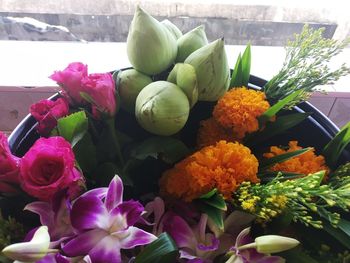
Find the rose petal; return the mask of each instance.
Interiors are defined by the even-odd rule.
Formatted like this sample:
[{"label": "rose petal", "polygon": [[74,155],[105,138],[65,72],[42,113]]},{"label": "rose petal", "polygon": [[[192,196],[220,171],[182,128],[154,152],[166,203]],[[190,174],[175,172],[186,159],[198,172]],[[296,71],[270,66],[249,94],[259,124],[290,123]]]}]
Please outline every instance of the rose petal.
[{"label": "rose petal", "polygon": [[116,175],[111,181],[109,185],[107,194],[105,202],[106,207],[108,211],[110,211],[122,202],[123,198],[123,185],[122,181],[120,177]]},{"label": "rose petal", "polygon": [[109,234],[105,231],[100,229],[93,229],[95,230],[88,231],[80,234],[76,237],[68,242],[64,245],[63,245],[62,249],[64,253],[65,254],[70,257],[80,256],[84,256],[89,253],[89,251],[95,247],[102,239],[108,235]]},{"label": "rose petal", "polygon": [[119,243],[118,238],[111,236],[106,236],[99,242],[98,243],[88,254],[91,260],[91,262],[98,263],[107,263],[105,262],[114,263],[120,263],[122,262],[121,257]]},{"label": "rose petal", "polygon": [[71,216],[71,222],[73,227],[79,230],[87,230],[97,228],[107,229],[110,226],[108,221],[109,215],[103,203],[100,199],[95,196],[85,196],[77,199],[74,203],[72,207]]},{"label": "rose petal", "polygon": [[149,233],[136,227],[132,227],[134,226],[128,228],[127,233],[128,231],[128,235],[124,238],[120,240],[120,247],[123,249],[128,249],[133,248],[136,246],[149,244],[150,243],[157,239],[157,237],[152,234]]}]

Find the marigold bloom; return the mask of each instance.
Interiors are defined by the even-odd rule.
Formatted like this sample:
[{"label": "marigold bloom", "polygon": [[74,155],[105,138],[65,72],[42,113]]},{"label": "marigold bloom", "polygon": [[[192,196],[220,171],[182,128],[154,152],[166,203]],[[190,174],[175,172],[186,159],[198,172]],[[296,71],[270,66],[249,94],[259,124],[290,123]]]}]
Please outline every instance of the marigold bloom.
[{"label": "marigold bloom", "polygon": [[215,145],[215,143],[221,140],[230,141],[234,141],[234,137],[232,133],[232,130],[230,128],[229,130],[224,128],[219,124],[217,122],[214,118],[209,118],[209,119],[201,121],[200,123],[200,127],[198,131],[197,140],[197,144],[199,148],[205,147],[206,146]]},{"label": "marigold bloom", "polygon": [[161,194],[182,199],[189,202],[215,188],[223,195],[225,199],[230,199],[232,194],[243,181],[248,181],[256,183],[260,180],[257,177],[258,165],[258,161],[249,148],[237,142],[227,142],[223,140],[218,142],[213,146],[208,146],[203,148],[175,165],[175,167],[165,172],[160,181]]},{"label": "marigold bloom", "polygon": [[[325,170],[327,175],[330,169],[326,166],[324,157],[322,155],[316,156],[314,147],[310,150],[298,156],[296,156],[286,161],[276,164],[269,169],[272,171],[279,171],[297,173],[304,174],[306,175],[311,173],[315,173],[319,171]],[[303,148],[299,146],[297,141],[289,141],[289,149],[285,150],[276,146],[270,146],[270,152],[264,154],[263,157],[269,158],[289,152],[292,152]]]},{"label": "marigold bloom", "polygon": [[233,133],[236,137],[240,139],[244,138],[245,134],[254,132],[259,129],[258,117],[262,115],[270,106],[267,100],[264,92],[252,90],[245,87],[231,89],[223,95],[224,96],[219,99],[217,104],[214,109],[213,114],[216,121],[222,126],[228,129],[233,129]]}]

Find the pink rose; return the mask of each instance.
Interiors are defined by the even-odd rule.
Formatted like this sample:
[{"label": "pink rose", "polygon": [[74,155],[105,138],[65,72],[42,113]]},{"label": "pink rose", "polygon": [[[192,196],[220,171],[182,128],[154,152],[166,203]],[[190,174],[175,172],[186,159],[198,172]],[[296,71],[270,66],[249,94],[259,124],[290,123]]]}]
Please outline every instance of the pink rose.
[{"label": "pink rose", "polygon": [[76,197],[83,188],[79,187],[84,185],[84,179],[80,172],[74,167],[75,158],[70,144],[61,137],[51,137],[49,138],[40,138],[35,143],[23,157],[21,162],[20,169],[21,183],[22,189],[32,196],[44,201],[49,201],[56,192],[67,188],[72,197]]},{"label": "pink rose", "polygon": [[14,193],[18,192],[15,186],[19,184],[19,163],[20,159],[13,155],[10,150],[9,147],[6,135],[0,132],[0,193]]},{"label": "pink rose", "polygon": [[115,85],[115,83],[110,73],[104,73],[100,74],[91,74],[83,79],[82,82],[85,92],[92,98],[93,102],[92,109],[95,117],[99,117],[99,113],[105,113],[111,116],[115,115],[116,111]]},{"label": "pink rose", "polygon": [[70,103],[74,104],[76,103],[81,104],[85,104],[86,102],[80,95],[83,89],[81,82],[83,78],[87,76],[87,66],[79,62],[74,62],[69,64],[67,68],[62,71],[56,71],[49,77],[55,81],[61,86],[63,90],[63,94],[67,97]]},{"label": "pink rose", "polygon": [[40,135],[44,136],[48,136],[53,128],[55,128],[57,124],[57,119],[66,116],[69,112],[69,108],[68,103],[65,98],[60,98],[55,101],[47,100],[42,100],[37,103],[33,104],[30,108],[30,112],[33,116],[38,122],[38,125],[37,129]]}]

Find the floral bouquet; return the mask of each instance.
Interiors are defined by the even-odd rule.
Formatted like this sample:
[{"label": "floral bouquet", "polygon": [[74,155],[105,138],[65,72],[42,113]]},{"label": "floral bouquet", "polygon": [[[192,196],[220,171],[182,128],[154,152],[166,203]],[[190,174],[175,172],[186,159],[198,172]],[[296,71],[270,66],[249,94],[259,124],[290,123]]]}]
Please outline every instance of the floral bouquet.
[{"label": "floral bouquet", "polygon": [[249,84],[251,55],[249,46],[237,59],[235,68],[230,72],[222,38],[208,44],[203,26],[198,27],[183,35],[177,27],[167,20],[160,22],[138,7],[131,25],[127,41],[127,53],[133,68],[100,74],[88,74],[88,67],[81,62],[70,63],[66,69],[55,72],[50,76],[62,89],[53,99],[40,101],[31,106],[30,111],[36,122],[34,139],[21,157],[18,153],[11,153],[6,136],[0,134],[0,230],[1,262],[82,262],[189,263],[296,262],[348,262],[350,245],[350,162],[344,156],[345,149],[350,140],[350,124],[345,125],[331,140],[315,149],[307,140],[295,140],[304,137],[308,131],[294,129],[311,119],[310,113],[301,111],[295,106],[306,100],[319,85],[328,84],[349,73],[350,69],[344,65],[333,72],[326,63],[347,45],[348,41],[339,42],[322,38],[322,30],[311,30],[308,26],[288,44],[285,62],[279,73],[259,89]]}]

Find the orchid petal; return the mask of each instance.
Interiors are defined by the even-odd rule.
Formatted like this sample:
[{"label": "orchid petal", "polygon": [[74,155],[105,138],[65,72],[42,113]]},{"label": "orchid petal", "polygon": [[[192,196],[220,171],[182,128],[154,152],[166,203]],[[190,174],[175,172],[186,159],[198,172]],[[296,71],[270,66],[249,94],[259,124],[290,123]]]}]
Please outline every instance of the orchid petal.
[{"label": "orchid petal", "polygon": [[115,175],[115,176],[111,181],[109,185],[105,202],[105,205],[108,211],[110,211],[115,207],[120,204],[123,200],[123,184],[121,179],[119,176]]},{"label": "orchid petal", "polygon": [[195,250],[197,243],[195,239],[194,234],[192,230],[185,220],[180,217],[176,215],[172,215],[163,219],[162,221],[164,225],[164,231],[168,233],[174,240],[179,248],[187,247],[192,249]]},{"label": "orchid petal", "polygon": [[47,253],[49,249],[50,242],[50,238],[47,226],[42,226],[37,229],[31,241],[13,244],[6,247],[1,252],[8,257],[14,260],[22,261],[27,262],[35,262],[39,260],[44,257]]},{"label": "orchid petal", "polygon": [[138,201],[130,200],[131,201],[126,201],[122,203],[118,206],[118,209],[123,216],[124,217],[126,218],[127,222],[127,226],[131,226],[135,224],[135,223],[139,221],[141,215],[144,210],[144,208]]},{"label": "orchid petal", "polygon": [[87,230],[95,228],[100,228],[105,229],[109,227],[108,216],[109,216],[105,206],[101,200],[95,196],[84,196],[86,197],[81,197],[76,200],[73,205],[71,213],[71,222],[73,227],[79,230]]},{"label": "orchid petal", "polygon": [[106,236],[90,251],[88,255],[93,263],[107,263],[105,262],[114,263],[122,263],[120,251],[119,242],[118,238],[111,236]]},{"label": "orchid petal", "polygon": [[157,239],[157,237],[152,234],[140,229],[132,226],[127,229],[128,235],[124,238],[120,239],[120,247],[123,249],[128,249],[133,248],[140,245],[145,245],[150,243]]},{"label": "orchid petal", "polygon": [[89,192],[86,192],[79,197],[79,198],[83,198],[93,196],[98,198],[101,199],[105,198],[107,193],[108,189],[107,187],[99,187],[101,188],[97,188],[87,191]]},{"label": "orchid petal", "polygon": [[53,225],[53,220],[52,220],[54,216],[50,204],[46,202],[36,201],[38,202],[33,202],[25,206],[24,209],[30,211],[39,215],[41,224],[44,225],[48,226],[50,229]]},{"label": "orchid petal", "polygon": [[100,229],[95,229],[80,234],[76,237],[68,242],[64,245],[63,245],[62,249],[67,256],[72,257],[79,256],[83,256],[87,255],[89,251],[95,247],[102,239],[108,235],[109,234],[105,231]]},{"label": "orchid petal", "polygon": [[250,231],[250,227],[243,229],[239,234],[236,239],[236,242],[235,247],[238,248],[238,247],[248,243],[252,240],[249,235]]},{"label": "orchid petal", "polygon": [[219,247],[220,242],[213,234],[207,233],[206,236],[205,240],[205,244],[199,243],[197,246],[198,249],[204,251],[214,251],[218,249]]},{"label": "orchid petal", "polygon": [[159,223],[161,218],[163,215],[165,211],[165,207],[164,202],[160,197],[156,197],[153,201],[146,204],[145,209],[146,213],[146,217],[153,213],[154,215],[154,222],[153,233],[156,233],[156,229]]}]

